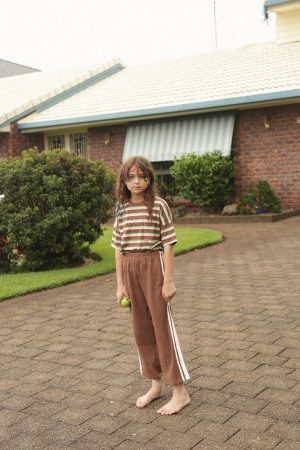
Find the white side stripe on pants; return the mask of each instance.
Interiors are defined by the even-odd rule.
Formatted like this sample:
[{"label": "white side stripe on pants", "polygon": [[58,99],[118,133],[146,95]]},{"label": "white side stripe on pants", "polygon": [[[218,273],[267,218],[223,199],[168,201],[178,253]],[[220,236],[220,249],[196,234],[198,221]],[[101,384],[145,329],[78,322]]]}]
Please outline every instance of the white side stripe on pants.
[{"label": "white side stripe on pants", "polygon": [[143,376],[143,371],[142,366],[140,354],[138,349],[136,346],[137,350],[139,363],[140,372]]},{"label": "white side stripe on pants", "polygon": [[[186,381],[190,379],[190,377],[185,364],[181,350],[172,315],[170,302],[168,302],[167,305],[167,309],[168,321],[172,338],[175,354],[177,362],[183,381]],[[163,276],[164,274],[164,265],[163,252],[159,251],[160,257],[161,265]]]}]

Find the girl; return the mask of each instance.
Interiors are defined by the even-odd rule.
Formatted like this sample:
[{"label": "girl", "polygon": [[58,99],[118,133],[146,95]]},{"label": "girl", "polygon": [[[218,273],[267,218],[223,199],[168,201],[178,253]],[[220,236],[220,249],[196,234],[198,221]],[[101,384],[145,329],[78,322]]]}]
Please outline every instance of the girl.
[{"label": "girl", "polygon": [[183,382],[190,378],[183,359],[171,312],[170,302],[176,293],[173,278],[174,255],[172,246],[177,242],[173,225],[171,213],[167,204],[163,199],[155,196],[153,169],[149,161],[142,157],[136,156],[127,160],[121,168],[117,188],[118,204],[113,230],[112,245],[115,249],[117,284],[117,303],[124,297],[129,297],[131,301],[130,312],[133,332],[138,352],[140,369],[143,376],[152,380],[152,385],[149,391],[143,396],[137,399],[136,406],[142,409],[153,400],[162,396],[164,392],[164,383],[172,384],[173,388],[173,395],[171,400],[156,412],[164,415],[176,413],[189,404],[191,400],[184,386]]}]

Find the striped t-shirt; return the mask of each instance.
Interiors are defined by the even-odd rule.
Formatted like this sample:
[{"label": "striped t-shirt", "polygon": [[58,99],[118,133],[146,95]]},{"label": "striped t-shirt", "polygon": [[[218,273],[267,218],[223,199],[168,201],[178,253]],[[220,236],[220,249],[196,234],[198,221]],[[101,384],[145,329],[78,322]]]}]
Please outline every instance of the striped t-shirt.
[{"label": "striped t-shirt", "polygon": [[163,246],[167,244],[175,244],[177,241],[173,224],[172,214],[166,201],[158,197],[155,197],[150,220],[149,215],[149,211],[144,201],[136,203],[128,202],[121,206],[117,212],[113,228],[112,242],[111,246],[124,252],[129,251],[163,250]]}]

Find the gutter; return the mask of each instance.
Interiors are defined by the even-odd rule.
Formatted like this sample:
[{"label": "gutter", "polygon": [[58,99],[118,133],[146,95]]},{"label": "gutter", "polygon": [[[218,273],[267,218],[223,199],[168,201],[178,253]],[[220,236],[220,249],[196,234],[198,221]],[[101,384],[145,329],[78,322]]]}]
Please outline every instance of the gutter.
[{"label": "gutter", "polygon": [[58,127],[91,123],[96,124],[100,122],[123,122],[135,120],[139,120],[161,116],[186,114],[206,112],[213,110],[232,109],[238,106],[250,106],[255,103],[262,107],[264,102],[273,102],[282,100],[295,99],[300,98],[300,89],[295,89],[288,91],[282,91],[229,98],[184,104],[174,105],[155,108],[141,109],[111,113],[74,117],[63,119],[55,119],[44,121],[21,123],[17,123],[17,128],[21,130],[37,129],[51,127]]},{"label": "gutter", "polygon": [[265,3],[265,7],[267,8],[280,5],[284,5],[290,3],[297,3],[297,0],[266,0]]}]

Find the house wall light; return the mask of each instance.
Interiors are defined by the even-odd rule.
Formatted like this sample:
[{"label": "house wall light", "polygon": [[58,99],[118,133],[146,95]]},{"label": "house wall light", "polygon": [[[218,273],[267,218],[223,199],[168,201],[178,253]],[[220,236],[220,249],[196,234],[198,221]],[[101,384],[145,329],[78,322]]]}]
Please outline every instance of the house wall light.
[{"label": "house wall light", "polygon": [[264,127],[267,129],[271,128],[270,127],[269,119],[268,116],[263,116],[263,119]]},{"label": "house wall light", "polygon": [[105,136],[104,140],[104,144],[107,145],[110,143],[111,139],[111,134],[108,132]]}]

